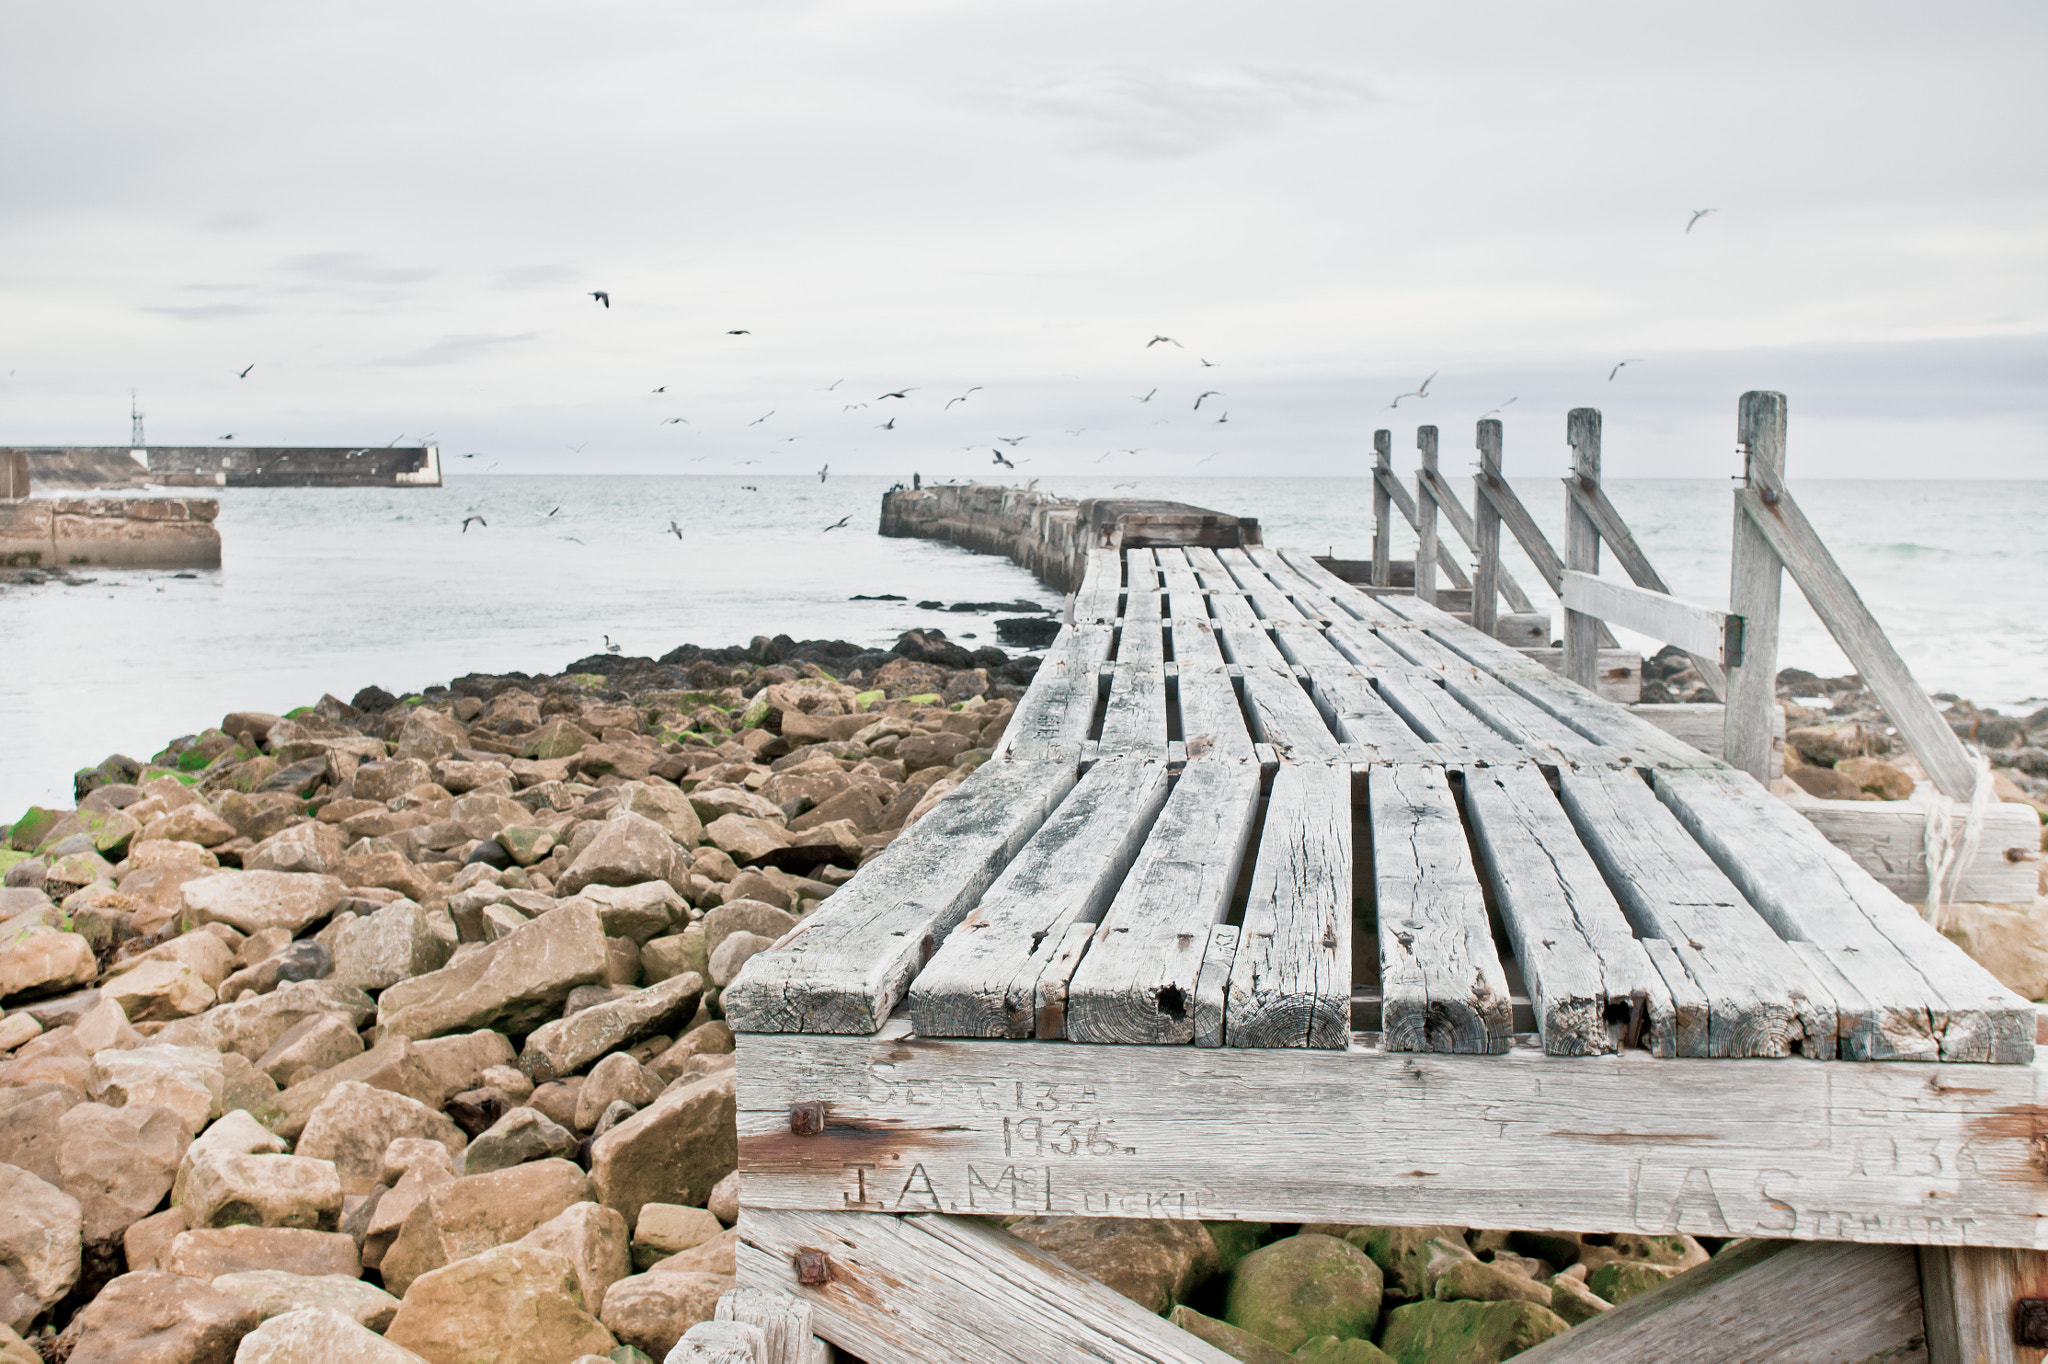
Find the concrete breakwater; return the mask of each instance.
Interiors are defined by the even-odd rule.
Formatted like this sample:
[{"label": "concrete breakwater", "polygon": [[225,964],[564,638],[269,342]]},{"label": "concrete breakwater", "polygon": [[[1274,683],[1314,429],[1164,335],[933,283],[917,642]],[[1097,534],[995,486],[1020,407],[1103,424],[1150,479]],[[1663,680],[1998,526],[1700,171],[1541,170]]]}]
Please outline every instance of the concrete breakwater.
[{"label": "concrete breakwater", "polygon": [[0,465],[11,467],[19,459],[35,485],[46,488],[105,489],[156,485],[174,487],[248,487],[441,486],[441,473],[438,446],[416,447],[0,447]]},{"label": "concrete breakwater", "polygon": [[1076,591],[1084,575],[1091,548],[1160,544],[1232,547],[1262,544],[1258,521],[1172,502],[1134,499],[1063,499],[1028,488],[972,484],[892,489],[884,495],[879,532],[883,536],[946,540],[976,552],[1006,556],[1060,592]]},{"label": "concrete breakwater", "polygon": [[218,568],[221,562],[221,539],[215,524],[219,506],[217,500],[190,498],[38,498],[0,502],[0,568],[104,567],[109,568]]}]

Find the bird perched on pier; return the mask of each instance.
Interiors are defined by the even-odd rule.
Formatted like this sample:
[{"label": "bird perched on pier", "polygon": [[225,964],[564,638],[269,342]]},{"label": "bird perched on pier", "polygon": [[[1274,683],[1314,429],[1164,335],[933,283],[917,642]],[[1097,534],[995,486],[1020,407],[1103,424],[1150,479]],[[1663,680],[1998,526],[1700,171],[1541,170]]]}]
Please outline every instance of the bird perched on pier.
[{"label": "bird perched on pier", "polygon": [[464,518],[461,523],[462,533],[466,533],[469,525],[473,522],[487,527],[489,523],[480,515],[473,514]]},{"label": "bird perched on pier", "polygon": [[1390,404],[1390,408],[1397,408],[1400,401],[1410,397],[1427,399],[1429,384],[1437,377],[1437,372],[1433,372],[1421,383],[1416,390],[1398,395]]},{"label": "bird perched on pier", "polygon": [[1199,411],[1202,401],[1209,396],[1220,396],[1222,391],[1217,391],[1211,390],[1200,393],[1195,401],[1193,410]]},{"label": "bird perched on pier", "polygon": [[589,291],[589,296],[600,303],[607,309],[609,309],[610,303],[608,291],[602,290]]},{"label": "bird perched on pier", "polygon": [[684,539],[684,535],[682,530],[675,520],[671,519],[669,530],[680,541]]},{"label": "bird perched on pier", "polygon": [[1146,349],[1164,342],[1183,348],[1182,344],[1173,338],[1163,335],[1156,335],[1146,343]]},{"label": "bird perched on pier", "polygon": [[1690,218],[1684,230],[1685,234],[1689,234],[1692,228],[1704,217],[1719,210],[1715,208],[1706,208],[1693,210]]},{"label": "bird perched on pier", "polygon": [[993,463],[1014,470],[1016,466],[1000,451],[992,448]]},{"label": "bird perched on pier", "polygon": [[619,654],[622,650],[622,645],[611,641],[609,635],[605,634],[603,637],[605,641],[604,649],[607,654]]},{"label": "bird perched on pier", "polygon": [[966,401],[972,392],[980,391],[982,386],[974,386],[958,397],[949,400],[945,405],[945,409],[949,409],[952,405]]},{"label": "bird perched on pier", "polygon": [[1644,360],[1641,356],[1622,360],[1613,366],[1608,377],[1608,382],[1612,382],[1618,374],[1620,369],[1631,363],[1639,363]]},{"label": "bird perched on pier", "polygon": [[850,514],[838,521],[824,528],[822,533],[846,527],[850,521]]},{"label": "bird perched on pier", "polygon": [[245,379],[249,373],[253,370],[254,366],[253,362],[243,370],[238,373],[238,379]]}]

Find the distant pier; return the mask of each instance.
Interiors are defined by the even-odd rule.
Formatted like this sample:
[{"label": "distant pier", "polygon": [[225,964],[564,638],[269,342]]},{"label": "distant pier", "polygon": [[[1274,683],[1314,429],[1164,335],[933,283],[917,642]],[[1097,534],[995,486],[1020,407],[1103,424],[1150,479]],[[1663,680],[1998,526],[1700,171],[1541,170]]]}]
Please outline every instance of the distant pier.
[{"label": "distant pier", "polygon": [[148,485],[188,487],[439,487],[442,483],[438,446],[416,447],[256,447],[252,446],[0,447],[0,464],[18,455],[26,460],[30,475],[37,487],[97,490]]}]

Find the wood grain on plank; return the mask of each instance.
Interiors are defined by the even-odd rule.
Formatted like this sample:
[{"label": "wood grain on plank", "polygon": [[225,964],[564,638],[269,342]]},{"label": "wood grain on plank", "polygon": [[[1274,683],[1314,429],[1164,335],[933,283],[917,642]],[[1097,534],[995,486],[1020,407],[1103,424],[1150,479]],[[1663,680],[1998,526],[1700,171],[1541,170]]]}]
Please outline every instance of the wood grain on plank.
[{"label": "wood grain on plank", "polygon": [[887,850],[776,946],[755,956],[721,996],[728,1023],[737,1031],[837,1033],[874,1031],[885,1021],[916,974],[1073,786],[1077,769],[1071,764],[991,760],[892,842]]},{"label": "wood grain on plank", "polygon": [[1262,619],[1269,621],[1284,621],[1299,622],[1306,618],[1293,600],[1254,563],[1243,549],[1225,549],[1217,551],[1218,559]]},{"label": "wood grain on plank", "polygon": [[1074,596],[1072,623],[1079,625],[1104,624],[1115,619],[1119,612],[1119,602],[1123,589],[1123,566],[1120,552],[1114,549],[1097,548],[1090,551],[1082,584]]},{"label": "wood grain on plank", "polygon": [[1240,938],[1240,926],[1226,923],[1212,926],[1207,947],[1197,977],[1194,1046],[1215,1047],[1223,1044],[1229,983]]},{"label": "wood grain on plank", "polygon": [[1351,616],[1370,623],[1396,618],[1381,605],[1378,597],[1360,590],[1356,585],[1345,582],[1306,551],[1283,548],[1277,551],[1282,558],[1308,581],[1318,586],[1330,601]]},{"label": "wood grain on plank", "polygon": [[[1762,781],[1770,780],[1771,739],[1770,718],[1776,704],[1777,651],[1784,565],[1758,525],[1743,514],[1741,491],[1735,491],[1729,610],[1745,619],[1743,661],[1728,667],[1722,755],[1728,763]],[[1786,402],[1782,394],[1754,391],[1743,394],[1739,402],[1737,442],[1744,452],[1746,471],[1766,470],[1782,473],[1785,464]]]},{"label": "wood grain on plank", "polygon": [[1069,986],[1066,1026],[1069,1038],[1091,1042],[1190,1042],[1194,1036],[1196,983],[1211,927],[1225,919],[1260,797],[1260,773],[1254,765],[1207,759],[1189,762],[1182,770],[1144,846],[1105,914]]},{"label": "wood grain on plank", "polygon": [[1511,1043],[1512,1011],[1508,986],[1491,935],[1484,898],[1456,804],[1443,770],[1432,765],[1374,766],[1367,779],[1386,1047],[1398,1051],[1499,1053]]},{"label": "wood grain on plank", "polygon": [[1068,627],[1047,650],[1038,670],[1004,732],[1003,751],[1014,760],[1033,762],[1078,762],[1082,744],[1088,740],[1100,694],[1100,667],[1109,655],[1114,631],[1107,625]]},{"label": "wood grain on plank", "polygon": [[1833,999],[1637,775],[1626,771],[1581,771],[1559,774],[1559,797],[1638,935],[1668,942],[1684,969],[1706,994],[1709,1014],[1705,1056],[1784,1057],[1798,1050],[1818,1059],[1835,1055],[1838,1026]]},{"label": "wood grain on plank", "polygon": [[1525,754],[1434,680],[1386,674],[1377,679],[1379,694],[1415,732],[1427,740],[1444,746],[1459,761],[1511,765],[1525,760]]},{"label": "wood grain on plank", "polygon": [[1351,771],[1344,765],[1283,765],[1274,776],[1228,987],[1224,1043],[1234,1047],[1305,1047],[1342,1050],[1349,1043],[1353,864]]},{"label": "wood grain on plank", "polygon": [[[1255,742],[1271,745],[1284,762],[1334,762],[1342,757],[1339,739],[1331,730],[1322,713],[1291,669],[1253,666],[1245,668],[1238,681]],[[1235,643],[1235,636],[1226,630],[1226,643]]]},{"label": "wood grain on plank", "polygon": [[1132,864],[1166,797],[1168,781],[1165,763],[1105,757],[1089,770],[982,896],[971,914],[952,932],[912,984],[907,999],[920,1033],[929,1036],[1024,1037],[1032,1033],[1040,975],[1057,957],[1068,926],[1099,921]]},{"label": "wood grain on plank", "polygon": [[1447,754],[1418,733],[1389,705],[1366,675],[1318,669],[1311,677],[1311,695],[1327,724],[1342,741],[1360,746],[1368,759],[1376,761],[1418,762],[1445,761]]}]

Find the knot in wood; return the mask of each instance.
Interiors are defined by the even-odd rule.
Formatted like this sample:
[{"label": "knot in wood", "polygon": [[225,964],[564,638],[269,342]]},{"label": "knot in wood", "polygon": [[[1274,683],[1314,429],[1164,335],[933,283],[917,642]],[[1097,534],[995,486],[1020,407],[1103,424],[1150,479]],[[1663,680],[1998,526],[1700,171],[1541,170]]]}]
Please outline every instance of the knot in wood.
[{"label": "knot in wood", "polygon": [[832,1278],[832,1266],[828,1255],[821,1250],[805,1248],[795,1252],[793,1259],[799,1284],[810,1287],[818,1287],[829,1283]]},{"label": "knot in wood", "polygon": [[825,1105],[818,1100],[793,1105],[789,1111],[789,1126],[792,1133],[798,1136],[813,1136],[822,1133],[825,1127]]},{"label": "knot in wood", "polygon": [[2025,1347],[2048,1347],[2048,1298],[2023,1298],[2016,1301],[2014,1309],[2014,1344]]}]

